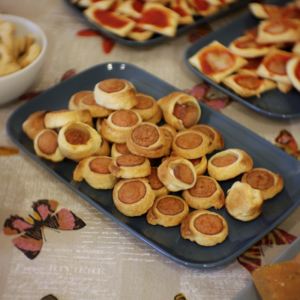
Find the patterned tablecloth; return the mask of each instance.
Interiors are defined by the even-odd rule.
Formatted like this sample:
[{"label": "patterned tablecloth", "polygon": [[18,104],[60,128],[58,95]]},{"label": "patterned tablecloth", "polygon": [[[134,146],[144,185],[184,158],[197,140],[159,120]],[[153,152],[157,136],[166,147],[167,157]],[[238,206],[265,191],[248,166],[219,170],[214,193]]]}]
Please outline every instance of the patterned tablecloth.
[{"label": "patterned tablecloth", "polygon": [[78,230],[60,232],[44,229],[45,238],[41,251],[35,259],[29,260],[11,241],[15,236],[5,235],[2,230],[0,234],[0,298],[4,300],[13,299],[23,299],[38,300],[48,295],[50,299],[129,299],[174,299],[180,292],[189,300],[198,299],[233,299],[251,280],[250,272],[259,266],[270,262],[292,242],[300,234],[299,207],[285,220],[265,238],[237,259],[223,266],[210,269],[191,269],[175,263],[134,236],[103,214],[66,186],[23,152],[19,151],[7,135],[5,126],[9,116],[17,108],[36,94],[53,86],[65,78],[95,65],[110,61],[119,61],[131,63],[183,90],[196,92],[200,100],[217,109],[227,116],[274,144],[277,137],[288,137],[287,151],[299,159],[297,143],[300,143],[300,119],[285,120],[269,118],[225,97],[205,96],[208,88],[184,63],[183,56],[186,49],[194,39],[210,29],[215,30],[245,10],[241,10],[198,29],[156,45],[145,47],[130,47],[113,42],[88,30],[88,24],[77,16],[60,0],[0,0],[0,12],[28,18],[41,26],[47,35],[49,45],[46,61],[37,80],[24,97],[0,108],[0,168],[1,172],[0,191],[0,224],[4,225],[6,219],[13,215],[25,217],[32,213],[31,203],[41,199],[55,199],[67,211],[72,211],[82,222]]}]

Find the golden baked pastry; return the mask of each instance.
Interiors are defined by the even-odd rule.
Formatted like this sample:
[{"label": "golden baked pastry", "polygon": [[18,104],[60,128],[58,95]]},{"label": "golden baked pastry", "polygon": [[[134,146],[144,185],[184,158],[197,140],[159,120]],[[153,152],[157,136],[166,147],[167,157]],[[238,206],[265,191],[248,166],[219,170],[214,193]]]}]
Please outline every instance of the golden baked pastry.
[{"label": "golden baked pastry", "polygon": [[298,57],[294,57],[287,62],[286,67],[286,71],[288,76],[292,83],[293,87],[295,87],[299,92],[300,90],[300,58]]},{"label": "golden baked pastry", "polygon": [[95,156],[110,156],[111,149],[109,143],[106,139],[102,138],[101,141],[100,147],[98,151],[95,154]]},{"label": "golden baked pastry", "polygon": [[129,150],[126,144],[127,143],[114,143],[111,148],[111,157],[114,158],[115,158],[122,155],[127,154],[132,154]]},{"label": "golden baked pastry", "polygon": [[46,159],[56,162],[62,161],[65,157],[64,156],[61,152],[58,146],[58,136],[57,132],[51,129],[43,129],[35,136],[34,141],[34,149],[37,155]]},{"label": "golden baked pastry", "polygon": [[78,161],[93,155],[99,151],[102,139],[101,137],[95,129],[88,125],[80,122],[70,122],[65,125],[61,128],[59,132],[58,139],[59,148],[62,154],[66,157],[73,160]]},{"label": "golden baked pastry", "polygon": [[264,200],[261,191],[256,189],[252,188],[249,184],[236,181],[232,186],[227,192],[227,195],[225,201],[225,206],[228,213],[233,217],[239,220],[244,221],[250,221],[258,217],[261,213],[262,207]]},{"label": "golden baked pastry", "polygon": [[201,115],[201,109],[197,99],[194,97],[183,92],[176,91],[158,100],[157,104],[161,107],[165,121],[172,126],[177,130],[187,129],[198,123],[200,119]]},{"label": "golden baked pastry", "polygon": [[38,111],[34,113],[33,113],[26,119],[22,125],[22,128],[23,130],[29,138],[33,140],[37,134],[41,131],[46,128],[44,122],[45,115],[50,112],[52,111],[50,110],[45,110],[41,111]]},{"label": "golden baked pastry", "polygon": [[154,203],[150,209],[148,210],[146,218],[148,223],[152,225],[160,225],[166,227],[173,227],[178,225],[182,223],[183,218],[187,216],[189,212],[189,208],[187,203],[182,198],[172,195],[165,195],[155,199]]},{"label": "golden baked pastry", "polygon": [[176,133],[177,132],[175,128],[170,125],[166,124],[162,125],[164,126],[160,126],[161,131],[163,132],[165,137],[164,152],[164,156],[168,156],[169,155],[171,151],[172,143],[174,137]]},{"label": "golden baked pastry", "polygon": [[134,85],[130,82],[126,80],[122,79],[111,78],[102,81],[96,84],[94,88],[94,94],[95,100],[98,104],[102,106],[113,110],[128,109],[128,110],[138,104],[136,97],[136,91]]},{"label": "golden baked pastry", "polygon": [[116,184],[113,191],[113,200],[114,204],[119,211],[123,214],[130,217],[139,216],[145,214],[150,208],[154,204],[155,195],[153,191],[145,178],[138,178],[136,179],[123,179]]},{"label": "golden baked pastry", "polygon": [[277,87],[282,93],[286,93],[290,92],[293,88],[293,84],[288,84],[281,82],[278,81],[277,83]]},{"label": "golden baked pastry", "polygon": [[240,149],[228,149],[217,153],[211,157],[208,161],[208,168],[207,168],[209,176],[210,176],[219,181],[223,181],[226,180],[231,179],[243,173],[251,171],[253,167],[253,161],[251,157],[244,151]]},{"label": "golden baked pastry", "polygon": [[195,159],[203,156],[207,154],[209,149],[210,139],[208,136],[200,131],[192,130],[186,129],[188,130],[182,130],[176,133],[173,139],[172,144],[172,150],[179,155],[184,158],[189,159]]},{"label": "golden baked pastry", "polygon": [[120,3],[116,9],[116,13],[117,12],[124,15],[135,18],[135,19],[139,19],[142,15],[141,11],[142,11],[144,4],[143,2],[132,0],[126,0],[128,1],[124,1],[120,2]]},{"label": "golden baked pastry", "polygon": [[158,158],[163,156],[164,152],[165,136],[161,130],[156,124],[148,122],[143,122],[136,125],[132,128],[127,136],[126,141],[127,146],[130,152],[136,155],[143,156],[149,158]]},{"label": "golden baked pastry", "polygon": [[181,157],[170,157],[165,159],[158,168],[157,173],[160,180],[170,191],[174,192],[191,188],[195,185],[197,176],[193,164],[188,160]]},{"label": "golden baked pastry", "polygon": [[163,116],[162,111],[160,107],[158,107],[157,113],[151,118],[146,121],[152,123],[156,124],[159,123],[162,119]]},{"label": "golden baked pastry", "polygon": [[199,131],[201,132],[210,138],[210,143],[208,147],[208,151],[207,153],[209,154],[216,150],[221,150],[224,148],[225,144],[224,139],[221,133],[214,128],[208,125],[204,124],[198,124],[191,127],[191,130]]},{"label": "golden baked pastry", "polygon": [[91,114],[89,110],[67,110],[63,109],[65,110],[53,111],[46,114],[44,119],[45,127],[53,129],[54,128],[59,128],[65,125],[70,122],[78,122],[85,123],[92,127],[93,127],[93,120]]},{"label": "golden baked pastry", "polygon": [[109,167],[109,169],[114,176],[118,178],[129,178],[127,179],[134,178],[145,177],[149,175],[151,172],[151,167],[150,163],[148,159],[144,157],[138,156],[131,154],[124,154],[113,159]]},{"label": "golden baked pastry", "polygon": [[220,215],[216,213],[206,210],[199,209],[192,212],[187,215],[182,221],[180,230],[182,237],[198,244],[202,246],[213,246],[224,241],[228,235],[228,225],[225,219]]},{"label": "golden baked pastry", "polygon": [[97,118],[95,124],[95,128],[100,135],[100,131],[104,120],[108,118],[109,117],[104,117],[106,118]]},{"label": "golden baked pastry", "polygon": [[213,42],[199,50],[198,52],[188,59],[189,63],[193,66],[199,70],[206,76],[215,82],[220,83],[223,79],[243,66],[247,64],[247,60],[240,56],[235,54],[226,47],[221,44],[217,41],[213,41]]},{"label": "golden baked pastry", "polygon": [[225,196],[224,192],[218,182],[214,178],[207,176],[202,175],[198,176],[195,184],[192,188],[183,191],[182,196],[187,202],[189,206],[195,209],[208,209],[212,207],[219,209],[223,207],[225,202]]},{"label": "golden baked pastry", "polygon": [[189,6],[186,0],[171,0],[169,5],[171,9],[178,13],[179,15],[178,25],[184,25],[191,24],[195,22],[193,17],[192,15],[192,11]]},{"label": "golden baked pastry", "polygon": [[250,171],[251,172],[244,173],[241,179],[241,182],[247,183],[253,188],[261,191],[263,196],[264,201],[265,200],[273,198],[276,195],[283,189],[284,183],[282,176],[280,174],[276,174],[271,171],[264,168],[255,168]]},{"label": "golden baked pastry", "polygon": [[132,128],[136,125],[141,123],[142,119],[139,114],[135,112],[130,110],[126,110],[122,109],[114,112],[110,114],[108,118],[103,120],[100,131],[100,134],[109,141],[115,143],[126,143],[126,138],[129,134]]},{"label": "golden baked pastry", "polygon": [[196,175],[202,175],[206,172],[207,168],[207,158],[205,154],[204,156],[194,159],[189,159],[189,160],[193,165],[195,169]]},{"label": "golden baked pastry", "polygon": [[113,175],[111,173],[109,169],[109,165],[113,159],[107,156],[91,156],[80,161],[76,167],[73,174],[73,179],[76,181],[82,181],[83,179],[92,187],[96,189],[112,189],[119,180]]},{"label": "golden baked pastry", "polygon": [[205,0],[188,0],[188,2],[190,5],[192,10],[192,14],[195,15],[199,15],[203,17],[206,17],[211,15],[219,11],[220,10],[220,6],[216,5],[212,5],[212,4]]},{"label": "golden baked pastry", "polygon": [[77,110],[79,109],[78,104],[80,100],[84,97],[88,95],[93,94],[93,91],[89,91],[83,90],[85,91],[80,91],[72,95],[69,101],[68,106],[69,110]]},{"label": "golden baked pastry", "polygon": [[155,194],[155,198],[169,194],[169,191],[160,180],[158,177],[157,172],[157,167],[151,167],[151,171],[150,175],[147,176],[147,178],[151,187]]}]

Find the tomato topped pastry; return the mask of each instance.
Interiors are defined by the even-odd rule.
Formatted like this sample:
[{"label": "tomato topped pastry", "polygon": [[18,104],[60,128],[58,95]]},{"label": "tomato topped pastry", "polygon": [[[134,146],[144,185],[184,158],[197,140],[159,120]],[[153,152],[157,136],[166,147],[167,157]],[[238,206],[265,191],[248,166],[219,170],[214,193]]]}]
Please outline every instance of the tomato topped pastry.
[{"label": "tomato topped pastry", "polygon": [[196,54],[189,58],[189,63],[201,71],[205,75],[217,83],[220,83],[225,77],[229,75],[243,66],[247,64],[247,60],[240,56],[235,54],[226,47],[221,44],[217,41],[213,41],[212,43],[204,47],[196,53]]},{"label": "tomato topped pastry", "polygon": [[223,79],[223,83],[231,89],[237,94],[243,97],[259,96],[263,93],[270,90],[277,88],[277,84],[274,81],[262,78],[259,78],[258,76],[250,74],[242,73],[236,73],[238,74],[231,75]]},{"label": "tomato topped pastry", "polygon": [[300,91],[300,59],[299,57],[295,57],[288,61],[286,68],[288,76],[291,81],[293,86],[299,91]]},{"label": "tomato topped pastry", "polygon": [[199,15],[205,17],[213,14],[219,11],[220,10],[220,6],[216,5],[214,5],[205,0],[188,0],[188,2],[190,5],[192,10],[192,14],[195,15]]},{"label": "tomato topped pastry", "polygon": [[175,12],[180,15],[178,23],[179,25],[183,25],[190,24],[195,22],[193,16],[192,17],[192,12],[189,6],[188,5],[186,0],[171,0],[169,5],[171,9],[175,11]]},{"label": "tomato topped pastry", "polygon": [[257,57],[255,58],[247,58],[248,63],[244,66],[240,68],[237,72],[244,73],[253,74],[251,75],[256,75],[256,72],[263,59],[263,57]]},{"label": "tomato topped pastry", "polygon": [[139,0],[127,0],[122,2],[121,2],[117,8],[116,7],[116,12],[118,12],[121,14],[123,14],[133,18],[138,19],[142,16],[142,12],[144,4],[144,2]]}]

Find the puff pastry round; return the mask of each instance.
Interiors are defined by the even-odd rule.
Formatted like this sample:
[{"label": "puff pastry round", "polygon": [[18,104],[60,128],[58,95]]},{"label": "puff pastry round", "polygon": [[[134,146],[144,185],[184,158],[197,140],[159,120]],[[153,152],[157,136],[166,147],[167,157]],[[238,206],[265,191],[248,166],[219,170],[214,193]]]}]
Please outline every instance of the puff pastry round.
[{"label": "puff pastry round", "polygon": [[161,131],[163,132],[165,137],[164,152],[164,156],[168,156],[169,155],[171,151],[173,138],[177,132],[175,128],[167,124],[164,124],[164,125],[160,127]]},{"label": "puff pastry round", "polygon": [[156,124],[159,123],[162,119],[163,116],[161,108],[158,105],[158,110],[156,114],[151,118],[146,121],[149,122]]},{"label": "puff pastry round", "polygon": [[148,122],[143,122],[140,124],[136,125],[132,128],[127,136],[126,141],[127,146],[130,152],[136,155],[143,156],[149,158],[158,158],[164,156],[164,150],[165,138],[164,134],[161,130],[156,124]]},{"label": "puff pastry round", "polygon": [[110,114],[108,118],[103,120],[100,130],[100,134],[109,141],[115,143],[126,143],[126,138],[129,134],[132,128],[136,125],[142,123],[142,119],[140,115],[134,111],[121,109]]},{"label": "puff pastry round", "polygon": [[182,130],[176,133],[173,139],[172,144],[172,150],[184,158],[189,159],[195,159],[203,156],[207,154],[209,149],[210,139],[209,137],[200,131],[196,131],[187,129],[188,130]]},{"label": "puff pastry round", "polygon": [[228,235],[228,225],[225,219],[220,215],[216,213],[206,210],[199,209],[188,214],[182,221],[180,230],[182,237],[198,244],[202,246],[213,246],[224,241]]},{"label": "puff pastry round", "polygon": [[225,206],[228,213],[233,217],[239,220],[244,221],[250,221],[258,217],[261,213],[262,207],[264,201],[263,196],[261,190],[253,189],[249,184],[236,181],[232,186],[227,192],[227,196],[225,200]]},{"label": "puff pastry round", "polygon": [[88,95],[93,95],[93,91],[80,91],[72,95],[69,101],[68,106],[69,110],[78,110],[79,108],[78,104],[80,100],[84,97]]},{"label": "puff pastry round", "polygon": [[147,178],[151,187],[155,194],[155,198],[169,194],[169,191],[160,180],[157,174],[157,167],[151,167],[151,171],[150,175],[147,176]]},{"label": "puff pastry round", "polygon": [[183,92],[176,91],[158,100],[157,104],[159,105],[162,110],[164,118],[167,123],[172,126],[177,130],[187,129],[198,123],[200,119],[201,115],[201,109],[199,104],[196,98]]},{"label": "puff pastry round", "polygon": [[147,121],[155,116],[159,111],[159,107],[156,101],[152,96],[141,93],[136,93],[136,99],[138,100],[138,104],[133,107],[132,110],[136,112],[142,117],[143,121]]},{"label": "puff pastry round", "polygon": [[115,158],[122,155],[127,154],[132,154],[129,150],[126,144],[127,143],[114,143],[111,148],[111,157],[114,158]]},{"label": "puff pastry round", "polygon": [[34,141],[34,149],[37,155],[46,159],[56,162],[62,161],[65,157],[64,156],[61,152],[58,146],[58,136],[57,132],[51,129],[43,129],[35,136]]},{"label": "puff pastry round", "polygon": [[101,137],[95,129],[88,125],[80,122],[70,122],[61,128],[58,136],[58,140],[59,148],[62,154],[66,157],[73,160],[78,161],[93,155],[99,151],[102,139]]},{"label": "puff pastry round", "polygon": [[151,167],[150,163],[148,159],[144,157],[138,156],[131,154],[124,154],[113,159],[109,167],[110,170],[113,175],[118,178],[135,178],[144,177],[148,176],[151,172]]},{"label": "puff pastry round", "polygon": [[173,227],[178,225],[182,223],[183,218],[187,216],[189,212],[189,208],[187,203],[181,198],[176,196],[170,195],[166,195],[156,198],[151,208],[148,210],[146,218],[148,223],[152,225],[160,225],[166,227]]},{"label": "puff pastry round", "polygon": [[299,91],[300,91],[300,59],[299,57],[295,57],[293,58],[287,62],[286,68],[287,74],[291,81],[293,86]]},{"label": "puff pastry round", "polygon": [[228,149],[217,153],[210,158],[208,162],[208,174],[215,179],[219,181],[223,181],[226,180],[231,179],[243,173],[251,171],[253,167],[253,161],[251,157],[244,151],[239,149]]},{"label": "puff pastry round", "polygon": [[109,165],[113,159],[107,156],[91,156],[80,161],[74,171],[73,176],[74,181],[81,181],[84,179],[91,186],[96,189],[112,189],[119,180],[113,175],[111,173],[109,169]]},{"label": "puff pastry round", "polygon": [[250,171],[251,172],[244,173],[241,179],[241,182],[247,183],[254,189],[260,190],[262,193],[263,199],[265,200],[273,198],[276,195],[283,189],[284,183],[282,176],[280,174],[276,174],[271,171],[264,168],[255,168]]},{"label": "puff pastry round", "polygon": [[189,159],[189,160],[193,165],[195,169],[196,175],[202,175],[206,172],[208,163],[206,155],[203,156],[195,159]]},{"label": "puff pastry round", "polygon": [[192,188],[183,191],[182,196],[187,202],[189,206],[195,209],[208,209],[212,207],[219,209],[223,207],[225,202],[225,196],[224,192],[218,182],[214,178],[207,176],[201,175],[203,176],[198,176],[195,184]]},{"label": "puff pastry round", "polygon": [[174,192],[191,188],[195,185],[197,176],[195,169],[192,163],[188,160],[181,157],[170,157],[166,159],[162,163],[158,168],[157,173],[160,180],[170,191]]},{"label": "puff pastry round", "polygon": [[138,178],[136,179],[123,179],[118,182],[115,186],[113,192],[113,200],[114,204],[119,211],[123,214],[130,217],[139,216],[145,214],[150,208],[153,204],[155,199],[155,195],[153,191],[145,178]]},{"label": "puff pastry round", "polygon": [[109,143],[106,139],[102,138],[101,141],[100,147],[98,151],[94,154],[97,156],[109,156],[111,151]]},{"label": "puff pastry round", "polygon": [[46,128],[44,122],[45,115],[51,111],[49,110],[44,110],[42,111],[38,111],[34,113],[33,113],[26,119],[22,125],[22,128],[23,130],[30,139],[34,140],[35,136],[41,131]]},{"label": "puff pastry round", "polygon": [[110,78],[112,79],[107,79],[96,84],[94,89],[94,93],[95,101],[100,105],[107,108],[114,110],[126,109],[130,109],[139,103],[136,98],[136,92],[135,88],[131,82],[121,79]]}]

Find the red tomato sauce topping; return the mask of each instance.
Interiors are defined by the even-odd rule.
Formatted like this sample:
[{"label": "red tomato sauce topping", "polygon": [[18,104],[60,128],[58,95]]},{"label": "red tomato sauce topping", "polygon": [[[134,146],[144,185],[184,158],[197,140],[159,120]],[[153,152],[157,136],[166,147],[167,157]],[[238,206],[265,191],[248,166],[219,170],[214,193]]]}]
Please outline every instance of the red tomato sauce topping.
[{"label": "red tomato sauce topping", "polygon": [[300,61],[299,61],[296,66],[295,69],[295,75],[298,80],[300,80]]},{"label": "red tomato sauce topping", "polygon": [[169,25],[167,16],[165,12],[157,9],[156,8],[152,8],[148,10],[142,15],[142,16],[139,22],[139,23],[144,24],[150,24],[158,27],[163,28],[167,27]]},{"label": "red tomato sauce topping", "polygon": [[203,0],[195,0],[194,3],[194,4],[197,9],[197,10],[202,11],[206,11],[209,7],[209,3]]},{"label": "red tomato sauce topping", "polygon": [[96,19],[103,25],[108,26],[114,28],[122,28],[128,24],[129,23],[119,18],[115,15],[108,11],[106,11],[96,10],[94,13]]},{"label": "red tomato sauce topping", "polygon": [[294,55],[275,54],[266,59],[266,60],[264,63],[265,67],[270,71],[273,73],[280,75],[286,75],[286,64],[293,56]]},{"label": "red tomato sauce topping", "polygon": [[132,5],[133,9],[138,12],[141,13],[142,9],[143,9],[144,3],[140,1],[136,0],[138,1],[134,1]]},{"label": "red tomato sauce topping", "polygon": [[263,45],[261,44],[256,43],[255,38],[249,38],[246,40],[239,41],[239,40],[234,43],[237,48],[244,49],[253,48],[260,49],[266,47],[268,47],[268,44]]},{"label": "red tomato sauce topping", "polygon": [[247,89],[253,90],[257,90],[260,86],[261,85],[263,80],[262,80],[257,77],[251,75],[245,74],[238,74],[234,79],[235,82],[239,85]]}]

